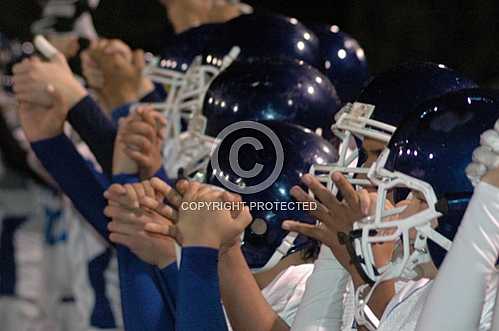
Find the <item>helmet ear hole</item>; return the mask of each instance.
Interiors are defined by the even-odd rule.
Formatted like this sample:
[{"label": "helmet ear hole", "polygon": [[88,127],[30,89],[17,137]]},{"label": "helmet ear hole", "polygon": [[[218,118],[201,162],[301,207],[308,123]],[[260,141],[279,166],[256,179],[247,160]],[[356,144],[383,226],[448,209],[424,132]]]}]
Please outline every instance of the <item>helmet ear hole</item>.
[{"label": "helmet ear hole", "polygon": [[267,232],[268,226],[267,228],[267,224],[263,219],[259,218],[255,218],[257,219],[254,219],[250,227],[252,232],[257,235],[263,235]]}]

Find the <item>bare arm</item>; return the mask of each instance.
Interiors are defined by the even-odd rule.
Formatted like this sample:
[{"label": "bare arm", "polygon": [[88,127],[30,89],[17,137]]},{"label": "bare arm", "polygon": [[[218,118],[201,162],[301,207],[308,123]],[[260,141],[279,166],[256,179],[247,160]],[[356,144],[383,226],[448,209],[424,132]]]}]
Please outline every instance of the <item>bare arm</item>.
[{"label": "bare arm", "polygon": [[290,328],[278,315],[266,301],[254,277],[249,268],[239,247],[235,245],[220,255],[219,266],[220,287],[224,305],[233,329],[239,331],[288,331]]}]

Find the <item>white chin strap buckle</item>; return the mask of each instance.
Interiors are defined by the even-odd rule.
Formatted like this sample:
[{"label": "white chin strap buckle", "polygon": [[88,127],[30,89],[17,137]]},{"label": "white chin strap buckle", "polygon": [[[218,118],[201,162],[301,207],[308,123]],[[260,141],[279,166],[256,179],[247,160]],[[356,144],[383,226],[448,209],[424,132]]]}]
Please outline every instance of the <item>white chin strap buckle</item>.
[{"label": "white chin strap buckle", "polygon": [[[363,285],[358,288],[355,295],[355,320],[357,324],[366,327],[370,331],[376,331],[379,327],[380,321],[374,313],[367,304],[372,294],[379,283],[378,281],[369,289],[369,285]],[[369,290],[367,296],[364,296],[364,291]]]},{"label": "white chin strap buckle", "polygon": [[280,245],[276,250],[269,260],[264,266],[260,268],[252,269],[252,273],[257,273],[261,272],[266,271],[274,267],[281,259],[285,257],[288,253],[294,246],[294,242],[299,234],[295,232],[289,232],[287,236],[283,239]]}]

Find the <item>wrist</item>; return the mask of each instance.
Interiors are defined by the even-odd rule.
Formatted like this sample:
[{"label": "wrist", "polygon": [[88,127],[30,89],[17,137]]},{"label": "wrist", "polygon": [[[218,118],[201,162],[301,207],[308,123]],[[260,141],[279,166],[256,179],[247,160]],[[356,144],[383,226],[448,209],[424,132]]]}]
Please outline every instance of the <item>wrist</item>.
[{"label": "wrist", "polygon": [[55,126],[51,128],[47,128],[42,132],[38,132],[34,133],[29,130],[24,129],[26,136],[27,140],[32,143],[35,142],[43,140],[50,139],[54,138],[64,133],[63,129],[64,125],[62,123],[61,125]]},{"label": "wrist", "polygon": [[161,161],[159,162],[155,162],[155,164],[151,166],[150,165],[144,166],[146,165],[142,166],[139,165],[139,174],[142,180],[146,180],[151,178],[152,177],[158,172],[161,167],[162,164]]},{"label": "wrist", "polygon": [[242,253],[241,247],[238,243],[238,245],[234,245],[229,247],[224,247],[223,244],[219,251],[219,256],[220,264],[221,268],[233,269],[234,267],[233,266],[237,264],[241,261],[245,261],[244,257]]},{"label": "wrist", "polygon": [[113,110],[126,104],[133,103],[138,100],[138,93],[133,91],[127,90],[126,88],[119,90],[110,90],[103,92],[108,104],[109,108]]},{"label": "wrist", "polygon": [[138,167],[135,161],[129,158],[124,152],[122,146],[115,146],[114,150],[113,159],[113,166],[112,168],[113,174],[138,174]]},{"label": "wrist", "polygon": [[66,108],[66,112],[67,112],[80,102],[83,98],[85,98],[88,94],[87,90],[77,82],[75,82],[75,84],[68,95],[67,103]]}]

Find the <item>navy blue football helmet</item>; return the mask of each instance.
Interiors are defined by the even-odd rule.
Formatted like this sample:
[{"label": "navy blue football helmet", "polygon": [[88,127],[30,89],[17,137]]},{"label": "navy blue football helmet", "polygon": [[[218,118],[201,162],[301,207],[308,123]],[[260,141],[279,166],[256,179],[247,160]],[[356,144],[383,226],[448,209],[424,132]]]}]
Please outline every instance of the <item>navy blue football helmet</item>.
[{"label": "navy blue football helmet", "polygon": [[339,96],[343,102],[351,102],[356,100],[369,77],[368,65],[364,51],[357,41],[349,35],[341,31],[337,25],[317,24],[313,24],[308,26],[319,37],[320,46],[321,64],[319,68],[328,77],[335,87]]},{"label": "navy blue football helmet", "polygon": [[[158,57],[149,56],[147,60],[148,64],[143,73],[152,80],[156,85],[159,92],[164,95],[168,95],[169,99],[167,102],[171,105],[178,96],[179,90],[189,84],[189,93],[196,93],[196,96],[202,95],[211,78],[219,72],[222,66],[224,57],[227,53],[222,54],[225,50],[216,51],[209,47],[217,37],[223,39],[223,34],[225,30],[224,24],[206,24],[188,30],[172,37],[168,44],[170,45],[164,49]],[[228,54],[231,48],[227,48]]]},{"label": "navy blue football helmet", "polygon": [[312,174],[334,191],[336,190],[330,176],[332,172],[342,172],[351,180],[352,184],[363,185],[370,185],[370,182],[362,179],[367,174],[370,164],[364,164],[366,157],[361,148],[364,138],[371,138],[387,144],[401,121],[419,104],[429,99],[443,95],[449,92],[467,88],[478,87],[475,83],[461,74],[443,65],[423,62],[401,64],[372,78],[355,102],[346,104],[336,115],[332,130],[341,142],[339,146],[339,160],[336,164],[313,167]]},{"label": "navy blue football helmet", "polygon": [[[385,72],[373,77],[357,99],[358,103],[369,105],[371,109],[366,113],[354,114],[347,112],[339,113],[334,128],[340,130],[348,130],[363,137],[368,137],[380,140],[388,143],[392,134],[402,119],[421,103],[432,98],[438,97],[450,92],[468,88],[478,87],[476,83],[457,72],[443,65],[426,62],[412,62],[399,65]],[[354,109],[345,108],[354,112]]]},{"label": "navy blue football helmet", "polygon": [[279,58],[286,58],[300,60],[315,67],[319,67],[320,62],[319,47],[319,41],[315,34],[296,19],[280,15],[272,14],[252,14],[248,15],[242,15],[227,22],[227,34],[224,39],[219,39],[221,43],[215,43],[216,48],[224,48],[238,46],[241,50],[240,58],[264,57]]},{"label": "navy blue football helmet", "polygon": [[284,58],[295,59],[315,66],[319,65],[319,47],[317,37],[309,30],[295,19],[277,15],[249,14],[240,16],[225,23],[215,24],[207,24],[190,29],[173,37],[169,44],[159,57],[150,57],[144,73],[159,87],[159,91],[167,98],[164,107],[183,113],[187,117],[191,117],[194,112],[200,110],[201,106],[202,96],[212,79],[224,68],[230,65],[235,58],[244,59],[256,57]]},{"label": "navy blue football helmet", "polygon": [[[335,161],[337,157],[335,148],[325,140],[308,129],[295,125],[274,121],[257,123],[257,128],[251,125],[257,122],[241,122],[240,128],[231,132],[218,142],[213,158],[218,163],[211,162],[213,166],[209,172],[208,183],[226,188],[234,192],[241,193],[242,199],[250,208],[254,220],[244,233],[242,249],[250,268],[262,271],[272,267],[284,256],[306,247],[310,239],[281,229],[282,222],[287,219],[293,219],[315,225],[315,220],[302,208],[283,208],[269,207],[272,202],[291,206],[294,200],[288,191],[295,185],[301,185],[300,177],[307,172],[312,164],[321,164]],[[242,175],[238,170],[250,171],[262,167],[256,175]],[[233,149],[243,138],[248,142],[240,145],[236,155],[232,155]],[[277,146],[271,138],[274,133],[281,147]],[[250,140],[258,141],[262,146],[251,145]],[[261,129],[262,125],[271,131],[270,135]],[[257,203],[263,204],[268,203],[267,207],[264,205],[258,208]],[[258,187],[266,182],[266,186]],[[282,164],[282,170],[277,169]],[[274,180],[267,182],[269,178]]]},{"label": "navy blue football helmet", "polygon": [[[222,38],[225,30],[224,24],[206,24],[192,28],[174,36],[168,42],[169,46],[162,50],[158,57],[149,59],[150,63],[146,69],[146,73],[153,81],[164,84],[172,84],[175,79],[178,75],[185,74],[196,57],[207,55],[212,52],[209,47],[213,43],[216,38]],[[222,58],[224,54],[213,54],[214,59],[208,63],[220,67],[222,63]]]},{"label": "navy blue football helmet", "polygon": [[[362,262],[362,268],[373,281],[395,278],[413,279],[419,276],[418,267],[431,260],[437,267],[441,264],[459,226],[473,191],[473,186],[465,174],[465,168],[470,163],[474,149],[480,145],[480,136],[484,131],[493,127],[499,116],[499,92],[477,88],[452,92],[419,105],[400,125],[376,165],[371,168],[369,177],[378,187],[378,209],[374,218],[358,222],[358,229],[350,236],[356,239],[357,252],[361,259],[354,259]],[[384,201],[389,191],[393,192],[395,202],[405,199],[410,194],[427,203],[428,207],[411,215],[402,216],[402,210],[384,209]],[[373,259],[372,244],[400,240],[400,253],[396,254],[389,265],[376,268]],[[400,216],[395,220],[388,220],[395,212]]]},{"label": "navy blue football helmet", "polygon": [[309,65],[286,59],[256,58],[245,61],[236,61],[213,80],[204,98],[203,109],[203,115],[206,119],[206,135],[216,137],[219,132],[228,125],[237,121],[248,120],[270,120],[281,121],[300,125],[313,130],[320,129],[327,134],[340,105],[340,101],[333,86],[323,74]]},{"label": "navy blue football helmet", "polygon": [[179,168],[183,168],[187,176],[197,173],[202,174],[206,172],[206,167],[215,138],[225,127],[236,122],[251,120],[256,121],[272,120],[300,125],[313,130],[322,129],[327,140],[331,135],[329,128],[339,107],[339,100],[333,86],[323,74],[306,64],[287,59],[252,58],[248,60],[235,62],[219,74],[211,83],[204,97],[202,113],[195,115],[189,123],[187,131],[181,134],[169,151],[170,159],[176,161],[171,164],[167,161],[166,168],[169,175],[175,177]]}]

